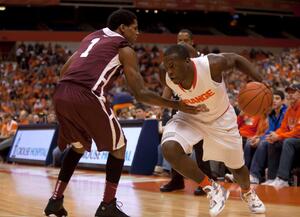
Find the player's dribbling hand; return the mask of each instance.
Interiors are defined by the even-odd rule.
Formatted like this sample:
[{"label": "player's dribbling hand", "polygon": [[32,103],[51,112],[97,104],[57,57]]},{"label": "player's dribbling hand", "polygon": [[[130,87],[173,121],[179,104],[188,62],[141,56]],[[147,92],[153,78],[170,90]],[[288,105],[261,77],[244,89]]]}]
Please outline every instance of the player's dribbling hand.
[{"label": "player's dribbling hand", "polygon": [[183,112],[192,114],[196,114],[200,112],[202,111],[197,107],[193,106],[191,106],[186,104],[182,101],[178,101],[178,110]]}]

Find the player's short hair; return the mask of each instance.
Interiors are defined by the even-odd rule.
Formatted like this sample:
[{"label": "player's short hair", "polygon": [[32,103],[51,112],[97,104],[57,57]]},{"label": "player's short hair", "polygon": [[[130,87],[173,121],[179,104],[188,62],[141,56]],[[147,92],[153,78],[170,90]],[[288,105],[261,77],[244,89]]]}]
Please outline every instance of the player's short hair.
[{"label": "player's short hair", "polygon": [[122,24],[128,26],[134,23],[134,20],[138,20],[137,19],[136,15],[132,12],[128,10],[123,9],[119,9],[111,13],[107,21],[107,25],[109,29],[114,31],[115,30]]},{"label": "player's short hair", "polygon": [[193,37],[193,36],[192,32],[188,29],[182,29],[177,33],[187,33],[189,36],[191,40]]},{"label": "player's short hair", "polygon": [[173,45],[166,49],[165,53],[164,51],[164,56],[168,56],[172,54],[176,54],[180,59],[185,59],[190,57],[189,51],[188,50],[185,45],[180,44],[176,44],[178,45]]}]

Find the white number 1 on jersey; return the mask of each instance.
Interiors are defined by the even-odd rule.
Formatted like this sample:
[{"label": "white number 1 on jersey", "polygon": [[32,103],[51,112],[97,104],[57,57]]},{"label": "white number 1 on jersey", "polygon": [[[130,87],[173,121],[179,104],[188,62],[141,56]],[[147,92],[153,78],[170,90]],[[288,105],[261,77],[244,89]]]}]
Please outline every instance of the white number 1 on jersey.
[{"label": "white number 1 on jersey", "polygon": [[95,39],[91,40],[90,44],[86,50],[79,56],[81,57],[87,57],[89,54],[89,52],[93,47],[100,39],[101,38],[93,38]]}]

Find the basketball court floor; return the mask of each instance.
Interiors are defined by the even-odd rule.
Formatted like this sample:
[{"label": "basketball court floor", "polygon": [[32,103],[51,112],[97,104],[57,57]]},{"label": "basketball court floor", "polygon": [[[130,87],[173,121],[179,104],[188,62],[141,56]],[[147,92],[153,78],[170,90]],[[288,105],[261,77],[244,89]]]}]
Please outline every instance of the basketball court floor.
[{"label": "basketball court floor", "polygon": [[[122,209],[129,215],[133,217],[209,217],[208,210],[208,199],[204,196],[194,196],[193,191],[196,185],[190,181],[186,180],[186,186],[185,190],[169,193],[160,193],[159,187],[168,181],[168,178],[163,177],[145,176],[139,176],[127,174],[123,174],[118,188],[117,197],[123,204]],[[40,166],[31,166],[4,164],[0,164],[0,217],[36,217],[43,216],[43,210],[53,190],[59,170]],[[279,189],[272,187],[259,185],[255,187],[258,194],[265,203],[267,210],[266,214],[254,215],[249,212],[246,204],[240,200],[239,196],[238,185],[225,183],[224,185],[231,190],[231,194],[224,210],[219,216],[222,217],[243,217],[247,216],[268,217],[296,217],[300,216],[300,187],[290,187]],[[76,170],[65,193],[65,207],[68,211],[70,217],[93,217],[102,197],[105,180],[105,176],[103,172],[80,170]]]}]

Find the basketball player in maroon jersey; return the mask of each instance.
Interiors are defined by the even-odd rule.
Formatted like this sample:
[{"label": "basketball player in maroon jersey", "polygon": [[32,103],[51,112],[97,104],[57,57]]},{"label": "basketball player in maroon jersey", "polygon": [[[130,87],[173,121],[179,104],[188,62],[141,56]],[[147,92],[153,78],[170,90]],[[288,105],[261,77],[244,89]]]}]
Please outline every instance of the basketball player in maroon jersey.
[{"label": "basketball player in maroon jersey", "polygon": [[61,71],[61,79],[58,85],[53,98],[57,117],[59,122],[59,133],[58,144],[61,150],[65,149],[68,145],[72,145],[64,159],[62,165],[54,191],[44,211],[47,216],[51,214],[58,216],[67,216],[67,212],[63,206],[64,191],[80,159],[85,151],[91,151],[92,138],[95,141],[98,151],[108,151],[109,154],[106,166],[106,182],[103,200],[97,210],[95,216],[124,217],[128,216],[117,207],[115,197],[118,184],[123,167],[126,143],[126,139],[118,122],[109,104],[106,99],[106,94],[115,79],[120,73],[120,69],[123,68],[127,82],[135,97],[139,101],[150,104],[177,109],[185,112],[194,114],[198,113],[198,109],[193,106],[187,106],[183,102],[165,99],[154,93],[144,88],[143,79],[139,72],[136,54],[130,45],[136,41],[138,33],[137,17],[130,11],[121,9],[114,12],[108,17],[108,27],[97,31],[90,34],[83,39],[78,49],[70,58],[63,67]]}]

